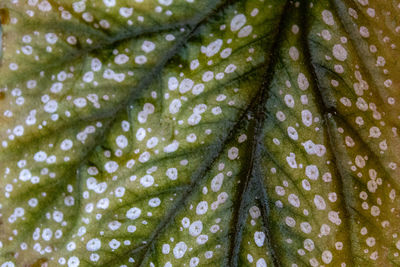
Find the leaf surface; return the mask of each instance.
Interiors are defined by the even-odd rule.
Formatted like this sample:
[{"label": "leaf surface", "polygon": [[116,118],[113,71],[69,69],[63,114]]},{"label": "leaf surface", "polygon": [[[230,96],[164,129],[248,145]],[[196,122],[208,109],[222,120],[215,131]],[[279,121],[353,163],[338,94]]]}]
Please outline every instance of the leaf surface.
[{"label": "leaf surface", "polygon": [[390,1],[305,1],[297,2],[276,0],[204,1],[183,0],[21,1],[6,0],[0,4],[1,29],[0,104],[0,216],[0,267],[23,266],[308,266],[400,266],[399,207],[399,140],[397,130],[399,111],[397,104],[400,87],[398,57],[400,4]]}]

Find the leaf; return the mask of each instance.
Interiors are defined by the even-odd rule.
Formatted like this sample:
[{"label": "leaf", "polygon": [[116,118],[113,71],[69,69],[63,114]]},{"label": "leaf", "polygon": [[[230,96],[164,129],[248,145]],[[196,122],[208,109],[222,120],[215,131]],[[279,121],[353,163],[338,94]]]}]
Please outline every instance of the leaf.
[{"label": "leaf", "polygon": [[251,0],[200,1],[190,0],[105,0],[101,1],[31,0],[23,1],[7,0],[0,3],[1,29],[0,114],[0,266],[277,266],[400,266],[399,207],[399,159],[400,143],[397,130],[400,111],[398,107],[400,84],[398,58],[400,4],[394,1],[360,0],[303,1]]}]

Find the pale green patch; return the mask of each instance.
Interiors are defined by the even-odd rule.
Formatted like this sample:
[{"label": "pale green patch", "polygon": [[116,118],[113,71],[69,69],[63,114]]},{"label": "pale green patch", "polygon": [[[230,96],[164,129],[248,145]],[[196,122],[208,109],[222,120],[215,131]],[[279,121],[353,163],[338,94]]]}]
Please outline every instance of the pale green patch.
[{"label": "pale green patch", "polygon": [[293,2],[277,0],[95,0],[6,0],[0,3],[0,57],[0,266],[164,266],[400,266],[399,208],[400,142],[398,137],[400,68],[398,64],[400,36],[400,4],[394,1],[360,0],[305,1]]}]

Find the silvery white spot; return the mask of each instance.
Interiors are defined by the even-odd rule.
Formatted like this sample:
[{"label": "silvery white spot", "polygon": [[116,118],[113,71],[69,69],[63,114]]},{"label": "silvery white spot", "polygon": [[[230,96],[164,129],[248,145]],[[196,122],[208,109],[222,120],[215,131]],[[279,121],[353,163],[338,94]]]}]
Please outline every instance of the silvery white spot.
[{"label": "silvery white spot", "polygon": [[116,0],[103,0],[103,3],[108,7],[112,7],[116,5]]},{"label": "silvery white spot", "polygon": [[149,176],[148,174],[144,176],[140,179],[140,183],[145,187],[151,187],[149,186],[153,185],[154,181],[154,177],[150,175]]},{"label": "silvery white spot", "polygon": [[184,94],[185,93],[191,90],[194,84],[194,83],[191,79],[185,78],[180,84],[179,89],[180,93]]},{"label": "silvery white spot", "polygon": [[148,40],[144,41],[141,47],[142,50],[146,53],[152,52],[155,48],[156,47],[154,43],[150,41],[146,41]]},{"label": "silvery white spot", "polygon": [[158,0],[158,2],[162,5],[168,6],[172,4],[173,0]]},{"label": "silvery white spot", "polygon": [[175,113],[179,112],[180,108],[182,105],[180,99],[174,99],[169,106],[169,110],[171,114],[177,114]]},{"label": "silvery white spot", "polygon": [[86,249],[89,251],[95,251],[99,250],[101,246],[101,242],[100,239],[96,238],[89,240],[86,245]]},{"label": "silvery white spot", "polygon": [[58,38],[56,34],[52,33],[48,33],[45,35],[46,41],[50,44],[55,44],[57,42]]},{"label": "silvery white spot", "polygon": [[322,12],[322,16],[323,20],[326,24],[331,26],[334,25],[335,22],[334,21],[333,14],[328,10],[323,10]]},{"label": "silvery white spot", "polygon": [[54,113],[58,108],[58,104],[56,100],[51,100],[47,102],[44,107],[44,111],[48,113]]},{"label": "silvery white spot", "polygon": [[32,177],[31,173],[28,169],[24,169],[20,172],[19,177],[19,179],[22,181],[27,181],[31,179]]},{"label": "silvery white spot", "polygon": [[238,34],[239,39],[240,38],[243,38],[249,36],[251,33],[253,29],[254,28],[250,25],[248,25],[246,26],[241,29],[240,30]]},{"label": "silvery white spot", "polygon": [[220,49],[223,43],[224,42],[220,39],[218,39],[213,42],[210,43],[206,48],[205,53],[207,57],[210,57],[215,55]]},{"label": "silvery white spot", "polygon": [[120,54],[116,56],[114,60],[115,63],[119,65],[121,65],[127,63],[129,61],[129,57],[127,55],[123,54]]},{"label": "silvery white spot", "polygon": [[131,16],[133,12],[133,8],[121,7],[119,11],[119,14],[124,17],[127,18]]},{"label": "silvery white spot", "polygon": [[105,170],[109,173],[113,173],[117,170],[119,166],[117,162],[113,161],[108,161],[104,166]]},{"label": "silvery white spot", "polygon": [[338,60],[341,61],[345,61],[347,57],[347,50],[340,44],[335,44],[332,49],[333,56]]},{"label": "silvery white spot", "polygon": [[173,250],[174,257],[177,259],[179,259],[183,257],[187,249],[187,247],[186,243],[181,241],[177,243]]},{"label": "silvery white spot", "polygon": [[246,19],[245,15],[241,14],[238,14],[232,19],[230,25],[231,31],[235,32],[245,25],[246,21]]},{"label": "silvery white spot", "polygon": [[179,142],[175,140],[173,142],[165,147],[164,148],[164,152],[166,153],[170,153],[174,152],[178,149],[179,145]]},{"label": "silvery white spot", "polygon": [[129,209],[126,214],[126,217],[131,220],[135,220],[135,219],[139,218],[139,217],[141,214],[141,209],[137,208],[138,207],[134,207],[130,209]]},{"label": "silvery white spot", "polygon": [[73,143],[70,139],[67,139],[63,140],[60,146],[60,148],[64,151],[70,150],[72,148],[73,144]]}]

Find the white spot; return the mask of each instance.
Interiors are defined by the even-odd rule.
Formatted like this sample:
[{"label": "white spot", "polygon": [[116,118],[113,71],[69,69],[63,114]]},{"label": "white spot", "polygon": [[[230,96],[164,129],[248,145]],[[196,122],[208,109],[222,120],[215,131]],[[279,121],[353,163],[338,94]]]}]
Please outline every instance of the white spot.
[{"label": "white spot", "polygon": [[331,26],[335,24],[335,22],[333,16],[331,12],[327,10],[323,10],[325,11],[322,11],[322,18],[323,20],[326,24]]},{"label": "white spot", "polygon": [[58,108],[58,104],[56,100],[51,100],[47,102],[44,107],[44,111],[48,113],[54,113]]},{"label": "white spot", "polygon": [[119,166],[117,162],[113,161],[108,161],[104,166],[105,170],[109,173],[113,173],[117,170]]},{"label": "white spot", "polygon": [[83,1],[75,2],[72,4],[73,8],[76,13],[80,13],[84,11],[86,8],[85,1],[81,0]]},{"label": "white spot", "polygon": [[45,35],[46,41],[50,44],[55,44],[57,42],[58,38],[56,34],[52,33],[48,33]]},{"label": "white spot", "polygon": [[19,179],[22,181],[27,181],[31,179],[32,177],[31,173],[28,169],[24,169],[20,172],[19,177]]},{"label": "white spot", "polygon": [[117,221],[113,221],[108,224],[108,228],[113,231],[114,231],[120,228],[121,224],[121,223]]},{"label": "white spot", "polygon": [[220,54],[221,58],[225,58],[224,59],[230,56],[232,52],[232,49],[231,48],[227,48],[223,50],[222,51]]},{"label": "white spot", "polygon": [[103,0],[103,3],[108,7],[112,7],[116,5],[116,0]]},{"label": "white spot", "polygon": [[87,102],[85,98],[79,97],[81,98],[76,98],[73,102],[76,107],[81,108],[85,107],[87,104]]},{"label": "white spot", "polygon": [[169,254],[170,250],[170,245],[168,244],[163,244],[162,249],[162,253],[166,255],[167,254]]},{"label": "white spot", "polygon": [[157,207],[161,204],[161,200],[158,198],[154,198],[150,199],[148,203],[150,207]]},{"label": "white spot", "polygon": [[178,172],[176,168],[169,168],[166,172],[167,177],[172,180],[176,180],[178,176]]},{"label": "white spot", "polygon": [[127,147],[128,143],[128,139],[123,135],[119,135],[116,139],[116,142],[117,146],[121,148],[122,149],[126,147]]},{"label": "white spot", "polygon": [[185,243],[181,241],[177,243],[173,250],[174,257],[177,259],[179,259],[183,257],[187,249],[187,247],[186,243]]},{"label": "white spot", "polygon": [[246,21],[246,19],[245,15],[241,14],[238,14],[232,19],[230,25],[231,31],[235,32],[245,25]]},{"label": "white spot", "polygon": [[211,188],[213,192],[218,192],[221,188],[224,178],[224,174],[222,173],[220,173],[214,177],[211,182]]},{"label": "white spot", "polygon": [[337,60],[342,61],[346,60],[347,56],[347,50],[340,44],[335,44],[333,47],[332,51],[333,55]]},{"label": "white spot", "polygon": [[183,94],[191,90],[194,84],[194,82],[190,79],[185,78],[181,83],[179,87],[179,92]]},{"label": "white spot", "polygon": [[295,207],[297,207],[297,209],[300,205],[300,201],[297,195],[293,194],[290,194],[288,197],[288,199],[289,203]]},{"label": "white spot", "polygon": [[52,85],[50,89],[51,92],[54,93],[59,93],[63,88],[63,84],[59,82],[53,84]]},{"label": "white spot", "polygon": [[95,59],[92,59],[91,64],[91,69],[96,72],[101,70],[102,65],[101,61],[97,58],[93,58]]},{"label": "white spot", "polygon": [[123,54],[120,54],[116,56],[114,60],[115,63],[119,65],[121,65],[127,63],[129,61],[129,57],[127,55]]},{"label": "white spot", "polygon": [[375,138],[379,138],[381,136],[381,132],[379,128],[375,126],[374,126],[370,128],[369,131],[369,137]]},{"label": "white spot", "polygon": [[46,160],[47,156],[47,153],[43,151],[38,151],[40,152],[35,153],[34,158],[34,160],[38,162],[42,162]]},{"label": "white spot", "polygon": [[341,219],[339,217],[339,213],[334,211],[330,211],[328,214],[328,219],[333,223],[337,225],[340,225],[341,223]]},{"label": "white spot", "polygon": [[200,221],[196,221],[192,223],[189,228],[189,234],[192,236],[197,236],[202,232],[203,226],[202,222]]},{"label": "white spot", "polygon": [[148,40],[144,41],[141,47],[141,48],[145,53],[149,53],[153,51],[155,48],[156,47],[154,43],[150,41],[146,41]]},{"label": "white spot", "polygon": [[80,265],[80,261],[79,258],[75,257],[77,256],[71,256],[73,257],[69,258],[68,263],[68,267],[77,267]]},{"label": "white spot", "polygon": [[150,175],[146,174],[148,175],[143,176],[140,180],[140,182],[143,186],[147,188],[148,187],[152,186],[154,183],[154,177]]},{"label": "white spot", "polygon": [[256,263],[256,267],[267,267],[267,264],[264,258],[259,258],[261,259],[258,259]]},{"label": "white spot", "polygon": [[248,25],[244,27],[239,31],[238,36],[239,38],[243,38],[249,36],[251,33],[253,29],[254,28],[250,25]]},{"label": "white spot", "polygon": [[94,239],[89,240],[87,244],[86,245],[86,249],[89,251],[95,251],[99,250],[101,246],[101,242],[98,238],[94,238]]},{"label": "white spot", "polygon": [[191,61],[190,65],[190,69],[192,70],[196,69],[199,65],[199,60],[197,59],[192,61]]},{"label": "white spot", "polygon": [[157,137],[153,137],[151,138],[147,141],[146,146],[150,149],[155,147],[158,143],[158,139]]},{"label": "white spot", "polygon": [[139,218],[139,217],[141,214],[141,209],[137,208],[138,207],[134,207],[130,209],[126,212],[126,217],[131,220],[135,220],[135,219]]},{"label": "white spot", "polygon": [[224,72],[225,70],[225,73],[233,73],[236,69],[237,68],[236,65],[232,64],[230,64],[225,68]]},{"label": "white spot", "polygon": [[322,256],[322,260],[325,264],[329,264],[332,260],[333,256],[331,252],[329,250],[325,250],[324,252],[323,250]]},{"label": "white spot", "polygon": [[174,152],[178,149],[179,145],[179,142],[175,140],[173,142],[165,147],[164,148],[164,152],[166,153],[170,153]]},{"label": "white spot", "polygon": [[326,206],[326,204],[323,198],[319,195],[315,195],[314,199],[314,203],[315,205],[318,210],[325,210]]},{"label": "white spot", "polygon": [[254,240],[256,244],[258,247],[262,247],[264,243],[265,239],[265,237],[266,237],[264,232],[262,232],[256,231],[254,234]]},{"label": "white spot", "polygon": [[298,134],[296,129],[290,126],[287,129],[288,135],[291,139],[296,140],[298,140]]},{"label": "white spot", "polygon": [[214,77],[214,73],[211,71],[207,71],[203,74],[202,79],[202,81],[207,82],[211,81]]},{"label": "white spot", "polygon": [[312,113],[308,110],[303,110],[301,113],[302,117],[302,121],[304,125],[308,127],[312,125],[313,119]]},{"label": "white spot", "polygon": [[109,206],[109,200],[108,198],[104,198],[102,199],[101,199],[97,202],[96,207],[99,209],[107,209]]},{"label": "white spot", "polygon": [[295,61],[297,61],[299,58],[299,52],[297,48],[293,46],[291,48],[290,46],[289,53],[290,57]]},{"label": "white spot", "polygon": [[290,152],[289,156],[286,157],[286,160],[291,168],[297,168],[297,163],[295,157],[297,156],[294,153]]},{"label": "white spot", "polygon": [[196,208],[196,214],[201,215],[205,214],[207,212],[208,208],[208,203],[206,201],[203,201],[199,202],[199,203]]},{"label": "white spot", "polygon": [[60,146],[61,150],[66,151],[70,150],[72,148],[73,144],[73,143],[70,139],[67,139],[63,140]]},{"label": "white spot", "polygon": [[119,14],[123,17],[127,18],[131,16],[133,13],[133,8],[121,7],[119,11]]},{"label": "white spot", "polygon": [[141,65],[146,63],[147,61],[147,57],[143,55],[139,55],[141,56],[136,56],[135,59],[135,63]]},{"label": "white spot", "polygon": [[179,84],[178,80],[176,80],[178,79],[174,77],[170,77],[168,81],[168,86],[169,90],[173,91],[177,89]]},{"label": "white spot", "polygon": [[305,173],[308,178],[312,180],[317,180],[319,176],[319,171],[316,165],[310,165],[306,166],[306,168]]},{"label": "white spot", "polygon": [[175,114],[179,112],[179,108],[180,109],[182,105],[181,100],[177,99],[174,99],[169,106],[169,111],[171,114]]},{"label": "white spot", "polygon": [[228,158],[231,160],[233,160],[237,158],[239,154],[239,149],[235,147],[233,147],[229,149],[228,152]]},{"label": "white spot", "polygon": [[136,138],[138,141],[142,141],[146,136],[146,132],[144,128],[139,128],[137,132],[136,133]]},{"label": "white spot", "polygon": [[224,42],[220,39],[218,39],[215,41],[210,43],[207,47],[205,51],[206,56],[209,57],[214,56],[220,49],[223,43]]},{"label": "white spot", "polygon": [[299,88],[304,91],[308,89],[309,85],[308,79],[306,77],[303,73],[299,73],[297,80]]},{"label": "white spot", "polygon": [[193,88],[192,93],[193,95],[197,95],[201,94],[204,90],[205,87],[204,84],[196,84]]}]

